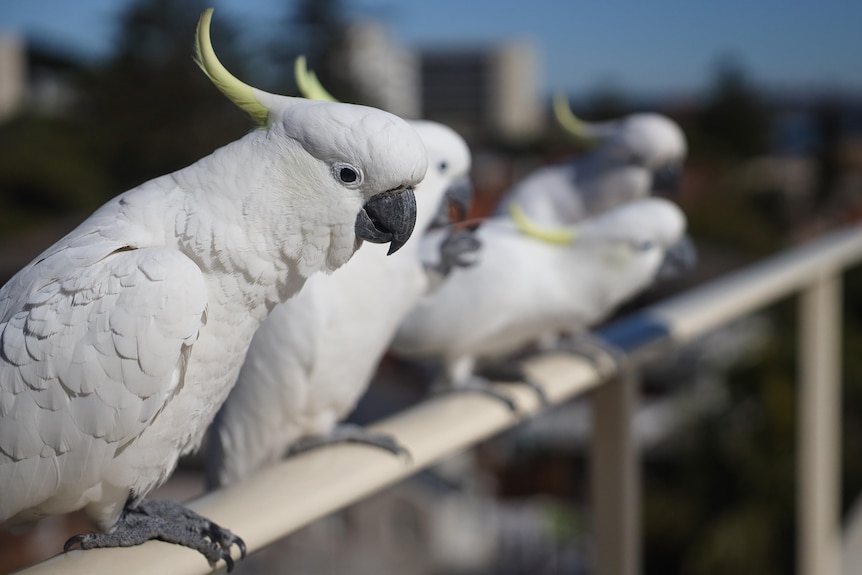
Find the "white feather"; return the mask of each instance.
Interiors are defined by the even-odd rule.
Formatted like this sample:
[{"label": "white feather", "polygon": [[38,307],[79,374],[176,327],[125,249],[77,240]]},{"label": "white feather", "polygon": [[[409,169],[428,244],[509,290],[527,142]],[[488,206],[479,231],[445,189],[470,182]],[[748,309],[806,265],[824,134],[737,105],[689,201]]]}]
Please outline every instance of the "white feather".
[{"label": "white feather", "polygon": [[[371,378],[398,325],[426,289],[428,282],[419,253],[420,240],[416,235],[399,252],[387,257],[385,248],[367,244],[344,266],[330,276],[315,275],[295,298],[277,307],[256,333],[237,382],[213,426],[207,458],[209,481],[220,486],[247,477],[252,471],[283,456],[288,446],[301,437],[325,434],[352,410]],[[469,173],[470,153],[463,139],[447,127],[429,122],[412,122],[429,152],[428,173],[417,191],[417,231],[425,228],[436,214],[448,185]]]},{"label": "white feather", "polygon": [[570,161],[540,168],[516,184],[501,200],[497,215],[507,215],[511,202],[517,202],[532,220],[548,225],[571,224],[591,215],[595,215],[629,201],[647,197],[652,190],[655,173],[664,168],[679,168],[687,154],[684,134],[672,120],[657,114],[633,114],[608,125],[607,132],[596,149]]},{"label": "white feather", "polygon": [[447,281],[435,292],[422,299],[398,329],[392,351],[406,358],[439,358],[444,361],[449,381],[456,384],[469,375],[476,360],[497,357],[514,351],[551,331],[583,329],[603,319],[617,306],[650,284],[668,249],[684,234],[685,218],[675,204],[659,199],[645,199],[629,203],[584,221],[576,229],[577,239],[570,245],[554,245],[523,235],[507,217],[487,220],[477,232],[483,246],[481,258],[475,266],[453,270]]},{"label": "white feather", "polygon": [[[183,170],[152,180],[110,201],[0,288],[0,522],[8,525],[83,508],[102,530],[110,530],[129,497],[142,497],[168,477],[180,455],[194,449],[235,380],[252,336],[271,308],[296,293],[312,272],[339,268],[355,251],[354,223],[362,204],[383,191],[417,185],[426,171],[426,155],[421,141],[404,121],[372,108],[285,98],[274,101],[267,128],[254,131]],[[332,175],[335,162],[350,162],[364,173],[361,185],[346,187]]]}]

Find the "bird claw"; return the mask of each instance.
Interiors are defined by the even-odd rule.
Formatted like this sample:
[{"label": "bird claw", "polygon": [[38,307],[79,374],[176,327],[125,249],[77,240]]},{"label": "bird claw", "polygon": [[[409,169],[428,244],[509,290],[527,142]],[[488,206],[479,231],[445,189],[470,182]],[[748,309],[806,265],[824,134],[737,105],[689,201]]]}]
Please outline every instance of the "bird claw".
[{"label": "bird claw", "polygon": [[226,572],[231,573],[234,567],[234,562],[231,556],[229,551],[223,550],[220,554],[222,559],[225,561],[226,567]]},{"label": "bird claw", "polygon": [[525,372],[520,364],[509,362],[505,362],[484,366],[481,371],[482,377],[490,380],[525,385],[534,391],[540,403],[540,407],[544,409],[551,405],[543,387],[531,379]]},{"label": "bird claw", "polygon": [[84,549],[83,545],[83,541],[87,538],[88,534],[79,534],[69,538],[64,544],[63,548],[63,552],[66,553],[74,549],[76,545],[81,545],[80,548]]},{"label": "bird claw", "polygon": [[231,572],[234,566],[234,562],[231,556],[231,549],[233,545],[237,546],[240,552],[240,559],[245,559],[247,552],[247,548],[245,543],[240,537],[236,536],[230,531],[221,527],[214,523],[210,522],[206,534],[210,540],[218,545],[220,549],[219,556],[226,562],[227,572]]},{"label": "bird claw", "polygon": [[534,391],[540,404],[540,408],[544,409],[550,406],[551,404],[543,387],[533,381],[525,375],[525,377],[521,379],[518,383],[525,385]]},{"label": "bird claw", "polygon": [[610,377],[625,374],[629,371],[629,359],[625,351],[607,341],[588,333],[563,339],[558,342],[556,350],[570,353],[586,359],[598,373],[605,377]]},{"label": "bird claw", "polygon": [[240,552],[240,559],[245,559],[247,554],[247,546],[241,538],[234,536],[235,541],[234,542],[237,546]]},{"label": "bird claw", "polygon": [[464,229],[453,231],[447,235],[440,245],[440,263],[438,267],[440,273],[444,276],[448,275],[453,268],[460,267],[464,268],[473,266],[478,263],[478,253],[482,246],[480,240],[476,237],[474,229]]},{"label": "bird claw", "polygon": [[337,427],[325,436],[309,437],[298,440],[289,447],[285,456],[288,457],[328,445],[340,443],[355,443],[374,447],[385,450],[402,459],[408,464],[412,464],[412,454],[392,436],[381,433],[374,433],[355,425],[344,424]]},{"label": "bird claw", "polygon": [[520,412],[516,403],[511,397],[495,389],[490,386],[491,382],[483,378],[476,376],[472,376],[466,381],[453,385],[441,383],[431,387],[431,394],[473,393],[477,393],[496,400],[504,404],[510,412],[520,416]]},{"label": "bird claw", "polygon": [[83,550],[97,548],[134,546],[154,539],[185,546],[198,551],[214,565],[220,559],[224,560],[229,573],[235,567],[230,551],[234,544],[239,548],[241,558],[245,558],[248,549],[242,539],[225,529],[176,502],[159,500],[141,500],[136,507],[126,507],[112,533],[92,533],[76,535],[67,540],[64,546],[64,553],[78,547]]}]

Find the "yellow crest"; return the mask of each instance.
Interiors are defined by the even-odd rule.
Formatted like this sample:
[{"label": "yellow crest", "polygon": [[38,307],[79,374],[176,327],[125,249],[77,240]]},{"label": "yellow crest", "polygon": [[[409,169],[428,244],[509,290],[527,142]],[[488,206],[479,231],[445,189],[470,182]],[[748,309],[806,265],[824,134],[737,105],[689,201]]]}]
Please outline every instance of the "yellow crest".
[{"label": "yellow crest", "polygon": [[321,84],[313,71],[308,70],[305,56],[302,55],[296,58],[295,65],[295,78],[302,97],[312,100],[334,102],[338,102]]},{"label": "yellow crest", "polygon": [[567,245],[573,243],[576,237],[576,233],[573,229],[565,228],[546,228],[530,220],[523,208],[516,202],[511,202],[509,208],[510,214],[514,222],[520,231],[526,235],[547,243],[562,245]]},{"label": "yellow crest", "polygon": [[598,138],[591,132],[586,124],[574,115],[569,105],[568,98],[565,94],[559,92],[555,94],[553,101],[553,109],[555,117],[562,128],[584,146],[590,148],[595,147],[599,142]]},{"label": "yellow crest", "polygon": [[234,103],[249,114],[261,127],[266,125],[269,110],[255,97],[254,88],[242,82],[230,73],[219,61],[212,46],[210,31],[213,8],[209,8],[202,13],[197,26],[194,57],[197,64],[215,85],[223,93]]}]

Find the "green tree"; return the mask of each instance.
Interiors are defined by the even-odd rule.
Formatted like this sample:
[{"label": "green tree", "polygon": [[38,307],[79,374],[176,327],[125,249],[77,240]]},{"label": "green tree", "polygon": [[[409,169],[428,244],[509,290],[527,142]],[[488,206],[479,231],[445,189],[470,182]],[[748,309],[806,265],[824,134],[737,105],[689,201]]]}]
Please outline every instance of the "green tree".
[{"label": "green tree", "polygon": [[41,42],[30,42],[27,50],[31,78],[43,78],[58,88],[52,98],[25,103],[20,113],[0,123],[0,238],[17,235],[22,229],[36,226],[69,213],[90,211],[103,201],[109,187],[93,144],[88,119],[81,112],[81,99],[76,97],[89,74],[87,66],[67,52]]},{"label": "green tree", "polygon": [[[90,85],[89,101],[106,168],[120,192],[153,177],[179,169],[210,153],[216,148],[242,136],[251,126],[250,119],[230,103],[209,81],[192,60],[193,42],[197,19],[207,6],[202,0],[137,0],[121,15],[117,32],[116,51],[98,72]],[[241,55],[237,49],[236,35],[223,14],[213,20],[213,41],[220,58],[235,75],[253,84],[244,72]]]},{"label": "green tree", "polygon": [[347,36],[349,25],[354,19],[347,0],[298,0],[289,3],[284,25],[284,34],[280,34],[273,44],[273,52],[280,71],[278,89],[284,93],[296,93],[296,86],[293,80],[294,61],[297,56],[304,55],[310,67],[328,90],[340,100],[353,103],[370,104],[352,80],[346,69]]},{"label": "green tree", "polygon": [[743,158],[762,154],[768,151],[769,137],[769,122],[766,108],[747,78],[741,66],[731,59],[725,59],[718,64],[716,77],[705,108],[701,116],[701,133],[707,138],[707,144],[716,153],[733,158]]}]

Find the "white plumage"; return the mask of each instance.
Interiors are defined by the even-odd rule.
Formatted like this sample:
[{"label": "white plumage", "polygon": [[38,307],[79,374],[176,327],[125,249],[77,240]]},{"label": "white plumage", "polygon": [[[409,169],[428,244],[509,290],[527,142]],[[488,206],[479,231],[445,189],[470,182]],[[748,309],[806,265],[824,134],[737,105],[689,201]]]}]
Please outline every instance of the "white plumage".
[{"label": "white plumage", "polygon": [[[348,263],[332,275],[314,276],[295,298],[277,307],[256,333],[236,384],[213,425],[207,461],[210,482],[221,485],[238,481],[265,464],[280,459],[296,439],[327,434],[351,411],[367,386],[398,325],[428,287],[428,278],[419,255],[420,237],[414,237],[400,252],[389,257],[380,246],[365,246]],[[448,188],[466,179],[470,168],[470,154],[465,141],[452,130],[434,122],[411,122],[426,145],[429,162],[426,177],[417,189],[417,230],[424,230],[434,218]]]},{"label": "white plumage", "polygon": [[456,269],[438,290],[421,300],[398,329],[392,348],[399,356],[412,359],[439,358],[443,360],[448,381],[454,385],[469,380],[477,360],[497,357],[515,351],[550,331],[583,329],[603,319],[617,306],[650,284],[668,249],[681,239],[685,226],[684,216],[673,203],[657,198],[649,198],[629,203],[584,221],[573,227],[575,240],[567,245],[553,244],[524,235],[510,218],[492,218],[476,231],[482,245],[481,257],[474,267]]},{"label": "white plumage", "polygon": [[659,114],[644,113],[631,115],[615,121],[598,124],[584,124],[598,144],[595,149],[570,161],[537,169],[515,185],[502,199],[496,213],[506,215],[512,202],[516,202],[533,221],[548,225],[562,225],[574,223],[588,216],[597,214],[629,201],[647,197],[653,189],[664,187],[666,176],[677,177],[686,153],[686,143],[682,131],[672,120]]},{"label": "white plumage", "polygon": [[[235,381],[253,333],[273,307],[295,294],[313,272],[338,268],[350,258],[359,242],[354,231],[359,213],[383,192],[402,193],[422,180],[426,170],[426,151],[412,128],[393,115],[369,108],[280,97],[245,87],[264,112],[267,124],[182,170],[155,179],[114,198],[13,277],[0,291],[0,523],[13,524],[83,508],[102,530],[111,530],[128,500],[134,504],[169,476],[179,456],[194,449]],[[356,181],[338,180],[344,165],[356,171]]]}]

